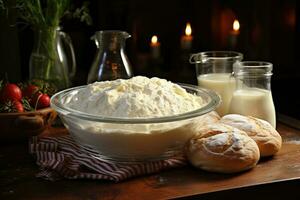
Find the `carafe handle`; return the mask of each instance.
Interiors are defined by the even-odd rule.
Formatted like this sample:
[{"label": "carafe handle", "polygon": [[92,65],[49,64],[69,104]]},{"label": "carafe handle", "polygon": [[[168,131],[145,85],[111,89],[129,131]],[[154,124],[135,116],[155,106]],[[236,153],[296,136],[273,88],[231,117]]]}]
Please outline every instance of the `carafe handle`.
[{"label": "carafe handle", "polygon": [[72,61],[71,65],[67,66],[69,67],[69,71],[70,73],[69,77],[72,78],[75,76],[76,70],[76,60],[75,55],[74,48],[72,44],[72,41],[69,35],[65,33],[60,31],[61,32],[59,32],[62,39],[65,43],[68,48],[69,48],[71,56],[71,61]]},{"label": "carafe handle", "polygon": [[196,57],[200,54],[191,54],[190,58],[189,59],[189,63],[192,64],[196,64],[202,62],[197,60],[196,61]]}]

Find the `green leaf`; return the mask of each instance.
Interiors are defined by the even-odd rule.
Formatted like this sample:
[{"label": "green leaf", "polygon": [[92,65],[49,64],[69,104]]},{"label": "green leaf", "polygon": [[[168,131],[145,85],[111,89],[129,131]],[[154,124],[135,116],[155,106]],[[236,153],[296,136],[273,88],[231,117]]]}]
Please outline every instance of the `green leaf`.
[{"label": "green leaf", "polygon": [[[76,11],[74,7],[70,0],[16,0],[15,10],[17,10],[18,18],[37,28],[46,27],[55,27],[59,26],[60,20],[65,16],[80,19],[81,22],[85,22],[89,25],[93,22],[89,14],[89,1],[84,1],[81,7],[76,9]],[[6,11],[8,16],[9,9],[8,8],[7,0],[0,0],[0,13]]]},{"label": "green leaf", "polygon": [[24,110],[27,111],[34,111],[34,107],[33,109],[32,107],[27,99],[23,98],[22,98],[21,102],[22,102]]}]

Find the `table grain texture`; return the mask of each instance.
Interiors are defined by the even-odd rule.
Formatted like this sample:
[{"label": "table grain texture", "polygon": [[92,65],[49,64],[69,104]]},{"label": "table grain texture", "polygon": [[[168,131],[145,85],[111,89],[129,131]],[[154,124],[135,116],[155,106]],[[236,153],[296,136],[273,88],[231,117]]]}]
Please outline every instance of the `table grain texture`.
[{"label": "table grain texture", "polygon": [[[227,175],[206,172],[189,166],[165,171],[159,173],[135,178],[119,183],[115,183],[107,181],[81,180],[61,180],[53,182],[40,179],[35,177],[38,168],[33,157],[29,155],[27,143],[6,143],[2,142],[0,149],[0,199],[90,199],[122,199],[126,200],[135,199],[171,199],[175,198],[192,199],[258,199],[263,198],[282,199],[288,197],[288,199],[300,199],[300,131],[279,123],[276,128],[282,136],[284,141],[283,146],[279,153],[274,157],[260,160],[259,164],[252,170],[242,173]],[[60,135],[68,133],[65,129],[58,128],[50,128],[43,135]]]}]

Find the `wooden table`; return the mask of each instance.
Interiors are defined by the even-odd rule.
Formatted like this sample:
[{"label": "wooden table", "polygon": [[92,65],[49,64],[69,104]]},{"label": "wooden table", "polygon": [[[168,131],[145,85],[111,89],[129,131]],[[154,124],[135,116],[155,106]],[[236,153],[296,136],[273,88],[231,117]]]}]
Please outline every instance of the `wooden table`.
[{"label": "wooden table", "polygon": [[38,170],[33,158],[29,155],[26,144],[8,144],[0,146],[0,184],[1,192],[0,199],[157,199],[186,198],[217,199],[222,198],[241,199],[266,196],[276,199],[281,199],[288,196],[292,199],[300,199],[300,131],[286,126],[282,124],[278,124],[278,130],[284,138],[284,144],[282,149],[275,157],[261,160],[256,168],[247,172],[233,175],[225,175],[205,172],[194,168],[190,166],[166,171],[156,174],[136,178],[120,183],[114,183],[106,181],[76,180],[62,180],[54,182],[47,181],[40,179],[34,177]]}]

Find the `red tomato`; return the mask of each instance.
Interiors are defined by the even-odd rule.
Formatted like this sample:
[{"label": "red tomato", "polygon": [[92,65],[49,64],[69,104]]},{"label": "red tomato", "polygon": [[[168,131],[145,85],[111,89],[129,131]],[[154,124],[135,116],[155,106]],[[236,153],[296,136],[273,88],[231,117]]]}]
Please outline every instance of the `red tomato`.
[{"label": "red tomato", "polygon": [[21,101],[22,97],[22,93],[20,88],[15,84],[11,83],[6,84],[3,88],[2,87],[0,98],[1,96],[1,101],[3,102],[10,101],[8,100],[13,101]]},{"label": "red tomato", "polygon": [[35,96],[33,103],[34,101],[34,106],[33,104],[34,108],[36,105],[36,109],[38,109],[45,108],[50,106],[50,98],[47,94],[37,93]]},{"label": "red tomato", "polygon": [[35,93],[37,93],[39,91],[39,87],[35,85],[30,84],[24,88],[22,92],[23,96],[24,97],[29,98],[29,99],[33,97]]},{"label": "red tomato", "polygon": [[17,101],[14,101],[13,104],[13,108],[14,112],[24,112],[24,108],[21,102]]}]

